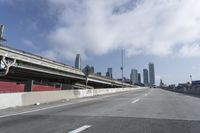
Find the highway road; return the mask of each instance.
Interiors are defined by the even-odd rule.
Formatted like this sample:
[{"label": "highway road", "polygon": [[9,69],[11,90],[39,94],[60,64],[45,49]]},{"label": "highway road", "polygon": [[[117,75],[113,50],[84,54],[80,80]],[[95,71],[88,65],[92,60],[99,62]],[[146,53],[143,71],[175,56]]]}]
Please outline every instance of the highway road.
[{"label": "highway road", "polygon": [[85,133],[200,133],[200,98],[168,91],[156,88],[148,88],[135,91],[132,91],[115,94],[100,96],[89,98],[77,99],[68,101],[68,100],[35,106],[20,107],[2,110],[0,112],[0,133],[80,133],[78,132]]}]

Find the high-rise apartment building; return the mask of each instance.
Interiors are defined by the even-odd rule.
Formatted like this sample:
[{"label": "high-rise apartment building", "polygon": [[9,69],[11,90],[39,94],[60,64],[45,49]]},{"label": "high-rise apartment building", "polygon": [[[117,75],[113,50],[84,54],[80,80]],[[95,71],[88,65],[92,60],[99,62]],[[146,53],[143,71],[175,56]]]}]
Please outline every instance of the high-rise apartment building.
[{"label": "high-rise apartment building", "polygon": [[148,70],[147,69],[143,69],[143,82],[145,86],[148,86],[149,82],[148,77]]},{"label": "high-rise apartment building", "polygon": [[75,64],[75,68],[80,69],[81,69],[81,58],[80,54],[78,54],[76,55]]},{"label": "high-rise apartment building", "polygon": [[132,69],[131,71],[130,78],[132,84],[138,84],[138,73],[136,69]]},{"label": "high-rise apartment building", "polygon": [[154,65],[151,61],[149,64],[149,77],[150,81],[149,79],[150,82],[148,83],[152,86],[153,85],[155,85],[155,74]]}]

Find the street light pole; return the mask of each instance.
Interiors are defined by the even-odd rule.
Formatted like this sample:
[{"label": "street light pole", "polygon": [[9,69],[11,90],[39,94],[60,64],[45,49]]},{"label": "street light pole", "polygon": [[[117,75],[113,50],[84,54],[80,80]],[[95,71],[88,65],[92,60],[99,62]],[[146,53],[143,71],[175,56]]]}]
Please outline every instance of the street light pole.
[{"label": "street light pole", "polygon": [[192,83],[192,75],[190,75],[191,85]]},{"label": "street light pole", "polygon": [[88,80],[88,76],[86,76],[86,90],[88,87],[87,86]]},{"label": "street light pole", "polygon": [[88,87],[87,88],[88,85],[88,76],[90,72],[90,67],[88,65],[86,68],[86,74],[85,72],[86,80],[86,90]]},{"label": "street light pole", "polygon": [[124,50],[122,48],[121,53],[121,66],[122,80],[122,87],[124,87],[123,83],[124,81],[123,71],[124,69],[124,59],[123,58],[124,54]]},{"label": "street light pole", "polygon": [[5,26],[0,24],[0,44],[2,42],[3,43],[5,41],[7,40],[3,38],[4,27]]}]

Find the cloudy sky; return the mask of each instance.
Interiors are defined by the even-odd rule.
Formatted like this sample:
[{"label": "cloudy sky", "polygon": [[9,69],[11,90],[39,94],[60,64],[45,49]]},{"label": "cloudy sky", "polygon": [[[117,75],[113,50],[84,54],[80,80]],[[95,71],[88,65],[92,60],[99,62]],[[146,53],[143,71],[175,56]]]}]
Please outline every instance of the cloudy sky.
[{"label": "cloudy sky", "polygon": [[76,53],[80,53],[82,57],[83,66],[87,64],[93,65],[96,71],[106,72],[107,67],[113,68],[115,78],[120,78],[120,50],[125,48],[125,76],[129,78],[131,68],[136,68],[141,73],[143,68],[147,68],[149,62],[155,62],[156,80],[163,79],[165,83],[170,83],[185,82],[189,80],[190,73],[195,81],[200,79],[200,0],[0,0],[0,23],[5,25],[5,37],[7,40],[6,45],[50,58],[73,66]]}]

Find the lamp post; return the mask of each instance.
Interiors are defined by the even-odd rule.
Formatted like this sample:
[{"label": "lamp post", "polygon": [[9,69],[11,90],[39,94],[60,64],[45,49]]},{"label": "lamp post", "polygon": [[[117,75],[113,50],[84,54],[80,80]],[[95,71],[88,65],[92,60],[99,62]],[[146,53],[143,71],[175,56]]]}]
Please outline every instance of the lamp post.
[{"label": "lamp post", "polygon": [[190,75],[191,85],[192,83],[192,75]]},{"label": "lamp post", "polygon": [[7,40],[3,38],[4,27],[5,26],[0,24],[0,44],[2,42],[3,43],[5,41]]},{"label": "lamp post", "polygon": [[88,85],[88,77],[90,73],[91,69],[90,71],[90,66],[88,64],[84,69],[83,73],[85,74],[85,85],[87,90],[88,86],[87,88]]},{"label": "lamp post", "polygon": [[122,87],[124,87],[123,83],[124,81],[123,71],[124,69],[124,61],[123,63],[124,59],[123,58],[124,54],[124,50],[122,48],[121,53],[121,66],[122,80]]}]

